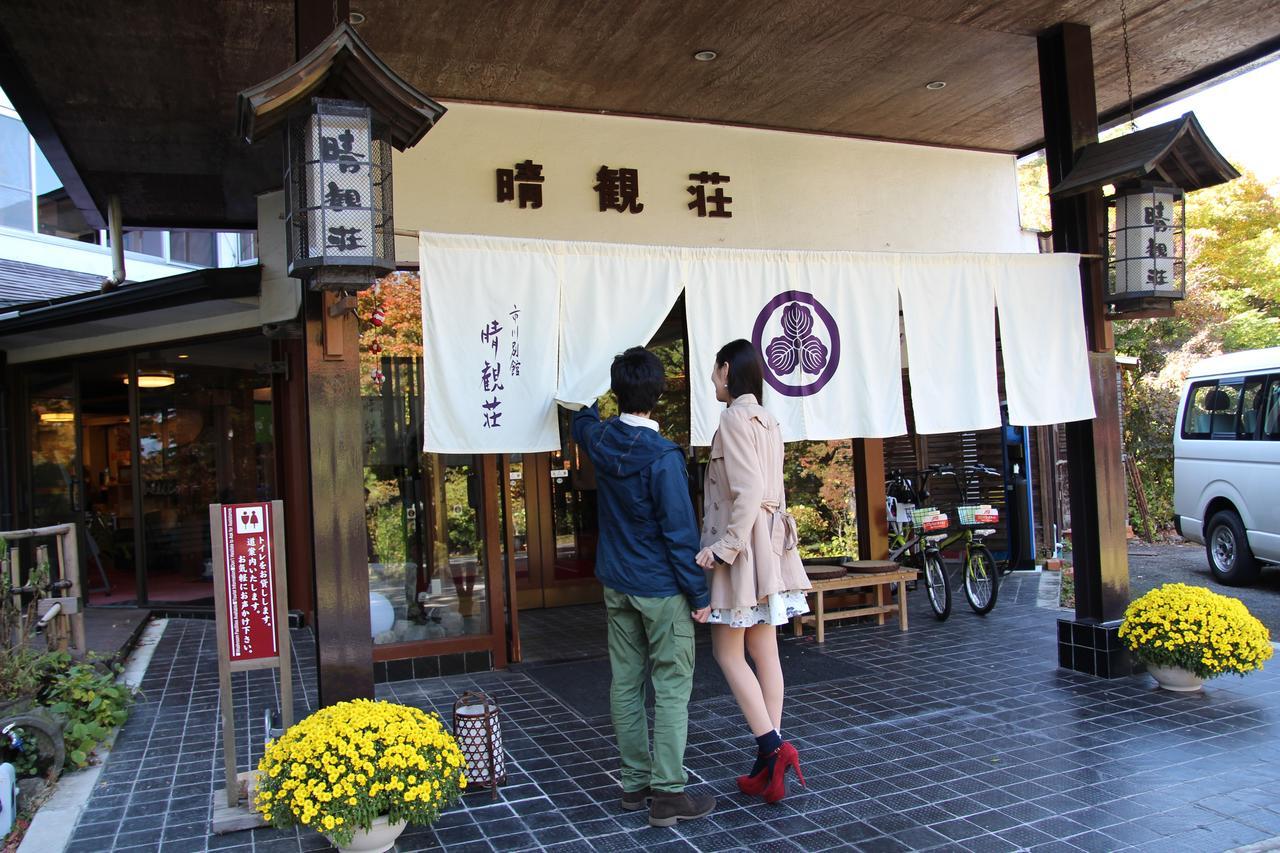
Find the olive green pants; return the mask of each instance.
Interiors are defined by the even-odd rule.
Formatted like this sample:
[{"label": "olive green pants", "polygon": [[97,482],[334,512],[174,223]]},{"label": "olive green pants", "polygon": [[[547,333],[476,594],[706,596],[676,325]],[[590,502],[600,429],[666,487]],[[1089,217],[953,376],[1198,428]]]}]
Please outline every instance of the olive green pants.
[{"label": "olive green pants", "polygon": [[[612,670],[611,701],[612,719],[621,755],[621,780],[623,791],[639,791],[647,786],[657,791],[675,793],[683,791],[687,778],[683,764],[688,728],[688,710],[694,665],[694,630],[687,599],[682,595],[654,598],[626,595],[607,588],[603,591],[608,617],[608,645]],[[655,698],[655,714],[652,753],[650,747],[645,700],[647,671],[650,665]]]}]

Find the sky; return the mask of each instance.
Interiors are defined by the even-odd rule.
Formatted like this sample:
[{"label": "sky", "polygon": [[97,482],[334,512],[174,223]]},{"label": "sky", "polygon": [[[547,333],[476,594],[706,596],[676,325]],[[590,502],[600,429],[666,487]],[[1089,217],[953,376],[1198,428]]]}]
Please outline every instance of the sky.
[{"label": "sky", "polygon": [[1138,118],[1136,123],[1141,129],[1172,120],[1189,111],[1194,112],[1210,140],[1234,165],[1252,170],[1266,183],[1273,186],[1280,183],[1280,60],[1268,64]]}]

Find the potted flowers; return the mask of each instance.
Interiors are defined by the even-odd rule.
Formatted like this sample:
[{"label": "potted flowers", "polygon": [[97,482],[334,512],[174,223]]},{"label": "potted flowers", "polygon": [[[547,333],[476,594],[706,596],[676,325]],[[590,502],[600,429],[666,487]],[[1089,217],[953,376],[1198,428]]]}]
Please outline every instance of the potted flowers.
[{"label": "potted flowers", "polygon": [[1150,591],[1128,605],[1118,635],[1164,688],[1177,691],[1199,690],[1204,679],[1231,672],[1241,675],[1261,667],[1273,652],[1267,628],[1237,599],[1215,593],[1205,588],[1171,582]]},{"label": "potted flowers", "polygon": [[255,806],[267,821],[280,828],[301,824],[319,830],[340,850],[376,853],[390,849],[407,824],[429,825],[436,820],[443,808],[455,802],[466,785],[463,754],[436,714],[382,701],[354,700],[321,709],[295,725],[268,745],[258,767]]}]

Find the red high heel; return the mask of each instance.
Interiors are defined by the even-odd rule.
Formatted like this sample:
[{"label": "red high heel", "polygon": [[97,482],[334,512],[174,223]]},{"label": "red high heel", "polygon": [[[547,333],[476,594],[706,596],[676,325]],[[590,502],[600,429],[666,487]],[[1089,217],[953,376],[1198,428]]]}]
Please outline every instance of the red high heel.
[{"label": "red high heel", "polygon": [[754,775],[743,775],[736,778],[739,789],[744,795],[753,796],[761,796],[769,784],[772,759],[777,756],[779,750],[775,750],[760,771]]},{"label": "red high heel", "polygon": [[785,780],[788,769],[794,768],[796,774],[801,785],[805,784],[799,761],[797,750],[788,742],[784,742],[777,752],[769,777],[768,784],[762,793],[766,803],[777,803],[785,797],[786,791],[786,785]]}]

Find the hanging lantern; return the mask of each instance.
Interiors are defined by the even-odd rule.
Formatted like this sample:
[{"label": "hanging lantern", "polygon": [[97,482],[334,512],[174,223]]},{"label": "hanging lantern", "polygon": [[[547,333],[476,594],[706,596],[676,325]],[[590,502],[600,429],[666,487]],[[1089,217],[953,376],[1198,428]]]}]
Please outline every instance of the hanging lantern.
[{"label": "hanging lantern", "polygon": [[370,322],[374,327],[381,328],[384,324],[386,315],[381,306],[377,306],[373,310],[370,316]]},{"label": "hanging lantern", "polygon": [[370,344],[367,351],[372,355],[376,356],[382,353],[382,348],[380,342],[375,338]]},{"label": "hanging lantern", "polygon": [[1185,295],[1185,203],[1183,190],[1173,185],[1144,182],[1121,187],[1108,199],[1110,223],[1108,246],[1109,281],[1107,299],[1117,313],[1148,308],[1153,304],[1183,299]]},{"label": "hanging lantern", "polygon": [[494,701],[483,693],[467,691],[455,703],[453,710],[453,733],[466,760],[465,776],[469,786],[492,789],[493,798],[497,799],[497,787],[506,781],[505,762],[498,706]]},{"label": "hanging lantern", "polygon": [[312,289],[362,290],[395,269],[392,211],[391,147],[403,152],[417,144],[445,113],[445,108],[396,75],[345,20],[302,59],[270,78],[240,92],[237,97],[237,135],[249,144],[259,142],[283,126],[285,133],[286,238],[289,275],[307,280]]},{"label": "hanging lantern", "polygon": [[370,378],[373,383],[380,386],[385,382],[385,375],[381,369],[375,367],[370,374]]},{"label": "hanging lantern", "polygon": [[396,269],[392,217],[391,148],[387,130],[368,106],[360,102],[313,97],[307,106],[289,117],[286,132],[286,230],[288,243],[289,275],[307,280],[313,289],[359,290],[371,287],[377,278]]}]

